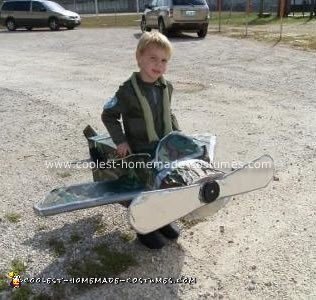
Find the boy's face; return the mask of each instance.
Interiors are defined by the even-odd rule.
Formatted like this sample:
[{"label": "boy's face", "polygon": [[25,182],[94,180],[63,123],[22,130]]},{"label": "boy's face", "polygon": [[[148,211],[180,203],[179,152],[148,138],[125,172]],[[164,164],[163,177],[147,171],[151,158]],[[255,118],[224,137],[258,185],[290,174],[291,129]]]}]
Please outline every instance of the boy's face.
[{"label": "boy's face", "polygon": [[164,49],[151,44],[150,46],[145,49],[142,54],[137,54],[136,57],[140,71],[141,78],[146,82],[154,82],[161,76],[166,72],[168,60],[169,60],[168,52]]}]

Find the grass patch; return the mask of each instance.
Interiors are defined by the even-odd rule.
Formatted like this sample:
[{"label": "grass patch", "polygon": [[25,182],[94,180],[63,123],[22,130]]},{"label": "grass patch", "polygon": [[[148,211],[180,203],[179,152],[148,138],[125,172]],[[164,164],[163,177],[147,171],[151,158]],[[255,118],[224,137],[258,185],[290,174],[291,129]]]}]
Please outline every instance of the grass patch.
[{"label": "grass patch", "polygon": [[184,228],[189,229],[194,226],[202,222],[206,221],[206,219],[190,220],[184,219],[186,218],[181,218],[179,221],[183,224]]},{"label": "grass patch", "polygon": [[100,222],[95,224],[95,231],[97,234],[101,234],[105,232],[104,231],[107,229],[107,225],[103,223],[100,221]]},{"label": "grass patch", "polygon": [[120,236],[123,241],[128,242],[132,241],[134,239],[135,235],[131,232],[125,232],[120,235]]},{"label": "grass patch", "polygon": [[53,293],[52,299],[67,299],[65,289],[65,285],[61,284],[54,284],[52,287],[52,295]]},{"label": "grass patch", "polygon": [[59,257],[65,254],[66,250],[64,243],[62,240],[59,240],[55,238],[51,238],[48,242],[49,247],[53,250],[54,254]]},{"label": "grass patch", "polygon": [[73,243],[75,243],[81,240],[81,236],[77,233],[72,233],[70,237],[70,241]]},{"label": "grass patch", "polygon": [[11,265],[10,272],[14,272],[15,273],[20,274],[26,271],[26,266],[22,260],[16,259],[14,259],[11,261]]},{"label": "grass patch", "polygon": [[[316,32],[311,29],[311,24],[316,26],[316,18],[312,19],[299,17],[289,17],[283,19],[283,32],[281,41],[280,39],[280,19],[275,16],[271,16],[266,18],[260,18],[255,14],[250,14],[248,21],[248,31],[247,38],[251,38],[260,41],[272,43],[280,43],[289,45],[293,47],[305,50],[316,50]],[[224,12],[222,15],[221,24],[221,34],[236,38],[245,38],[245,34],[246,30],[245,26],[246,22],[245,13],[233,13],[230,18],[228,12]],[[214,12],[213,17],[210,21],[210,31],[218,30],[218,16]]]},{"label": "grass patch", "polygon": [[33,294],[33,293],[29,285],[23,285],[19,288],[14,290],[11,297],[12,300],[25,300],[30,299]]},{"label": "grass patch", "polygon": [[82,16],[82,21],[81,26],[87,28],[91,28],[118,27],[122,27],[139,26],[140,22],[141,16],[137,14],[130,14],[128,15],[120,15],[102,16],[86,17]]},{"label": "grass patch", "polygon": [[[22,260],[18,259],[13,259],[11,262],[11,264],[8,272],[6,273],[8,274],[0,274],[0,292],[6,290],[11,289],[11,288],[9,284],[10,283],[9,272],[11,273],[12,272],[16,275],[20,275],[26,271],[26,266],[24,262]],[[26,299],[28,298],[23,298]]]},{"label": "grass patch", "polygon": [[9,213],[5,214],[4,218],[5,216],[5,220],[6,218],[9,222],[13,223],[17,223],[19,222],[21,218],[21,214],[17,213],[12,212],[14,213]]},{"label": "grass patch", "polygon": [[8,289],[9,285],[9,280],[7,276],[8,275],[0,274],[0,292]]},{"label": "grass patch", "polygon": [[131,255],[117,252],[111,251],[107,249],[106,245],[102,244],[93,248],[93,255],[89,255],[89,257],[85,257],[85,259],[71,263],[67,271],[73,277],[91,277],[98,278],[116,276],[126,270],[131,266],[137,265],[137,263]]},{"label": "grass patch", "polygon": [[49,227],[48,226],[44,224],[40,224],[39,226],[38,224],[37,230],[40,231],[47,230]]},{"label": "grass patch", "polygon": [[[44,293],[43,293],[36,295],[32,297],[32,300],[52,300],[53,298],[50,296]],[[55,299],[63,299],[61,298],[57,298],[57,296]]]},{"label": "grass patch", "polygon": [[[223,11],[221,14],[221,25],[225,25],[244,26],[248,20],[248,25],[259,25],[279,24],[280,20],[275,14],[270,15],[272,16],[266,17],[259,17],[257,13],[251,13],[247,16],[245,12],[235,12],[231,13],[231,15],[229,11]],[[283,19],[283,24],[287,25],[288,24],[302,24],[307,22],[308,18],[296,17],[288,17]],[[217,12],[211,12],[210,25],[214,25],[218,24],[219,20],[219,16]]]},{"label": "grass patch", "polygon": [[69,172],[65,172],[61,173],[57,173],[58,176],[62,178],[66,178],[71,176],[71,173]]}]

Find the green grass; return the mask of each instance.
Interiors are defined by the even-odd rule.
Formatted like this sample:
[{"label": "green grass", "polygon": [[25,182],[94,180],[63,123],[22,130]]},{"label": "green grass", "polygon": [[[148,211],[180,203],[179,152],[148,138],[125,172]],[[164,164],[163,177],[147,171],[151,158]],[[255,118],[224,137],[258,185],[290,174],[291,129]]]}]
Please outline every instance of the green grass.
[{"label": "green grass", "polygon": [[95,233],[100,234],[104,233],[107,228],[107,225],[101,222],[103,221],[99,220],[97,222],[96,220],[95,227]]},{"label": "green grass", "polygon": [[[223,25],[244,26],[248,20],[248,25],[256,25],[254,26],[260,25],[279,24],[280,20],[274,13],[270,17],[266,17],[260,18],[257,13],[252,13],[247,16],[245,12],[233,12],[231,15],[228,11],[221,12],[221,24]],[[287,25],[288,24],[301,24],[309,22],[309,18],[305,17],[306,18],[300,17],[288,17],[283,19],[283,24]],[[211,25],[217,25],[219,21],[219,16],[218,12],[212,12],[210,22]]]},{"label": "green grass", "polygon": [[73,243],[75,243],[81,240],[81,237],[78,233],[74,232],[76,233],[72,233],[70,237],[70,241]]},{"label": "green grass", "polygon": [[38,231],[41,231],[49,229],[49,227],[47,225],[43,224],[39,224],[37,228]]},{"label": "green grass", "polygon": [[33,293],[31,289],[30,286],[26,285],[24,285],[19,288],[14,290],[11,297],[12,300],[27,300],[32,298],[30,297],[34,294]]},{"label": "green grass", "polygon": [[135,234],[132,232],[125,232],[120,235],[120,236],[123,241],[128,242],[132,241],[135,237]]},{"label": "green grass", "polygon": [[5,216],[5,220],[6,218],[9,222],[13,223],[17,223],[19,222],[21,218],[21,214],[17,213],[12,212],[14,213],[9,213],[5,214],[4,218]]},{"label": "green grass", "polygon": [[71,176],[71,173],[69,172],[64,172],[60,173],[57,173],[58,176],[62,178],[66,178]]},{"label": "green grass", "polygon": [[6,290],[10,289],[9,283],[10,283],[9,273],[12,272],[16,275],[20,275],[26,271],[26,266],[24,262],[22,260],[18,259],[13,259],[11,262],[9,270],[5,272],[6,274],[1,273],[0,276],[0,292]]},{"label": "green grass", "polygon": [[98,278],[116,276],[126,270],[131,266],[137,265],[137,263],[131,255],[123,253],[108,250],[106,245],[102,244],[93,248],[93,254],[86,257],[82,260],[71,263],[67,271],[73,277],[91,277]]},{"label": "green grass", "polygon": [[26,271],[26,267],[24,262],[21,260],[17,259],[13,259],[11,262],[11,267],[10,272],[13,272],[20,275],[22,273]]},{"label": "green grass", "polygon": [[55,255],[55,256],[59,257],[65,254],[66,253],[66,249],[63,241],[55,238],[50,238],[48,242],[49,247],[52,249]]},{"label": "green grass", "polygon": [[7,276],[8,275],[2,274],[0,274],[0,294],[1,292],[2,291],[7,290],[9,286],[9,280]]},{"label": "green grass", "polygon": [[100,28],[109,27],[124,27],[135,26],[139,26],[141,16],[136,14],[132,14],[134,15],[122,15],[112,16],[114,15],[108,16],[102,16],[86,17],[82,16],[82,21],[81,26],[87,28],[95,28],[102,27]]},{"label": "green grass", "polygon": [[179,221],[183,224],[184,228],[189,229],[200,223],[205,221],[206,219],[189,220],[188,220],[185,218],[181,218]]},{"label": "green grass", "polygon": [[[316,24],[316,18],[312,19],[300,17],[293,17],[283,18],[283,32],[281,41],[280,39],[280,19],[275,16],[272,16],[264,18],[259,18],[255,13],[249,15],[248,20],[248,29],[247,38],[251,38],[260,41],[274,43],[281,43],[305,50],[316,50],[316,32],[310,30],[310,25]],[[246,30],[246,22],[245,13],[233,13],[230,17],[228,12],[223,12],[221,20],[221,34],[224,35],[236,38],[244,38]],[[218,32],[219,25],[218,24],[218,16],[215,12],[210,22],[209,31],[212,32]],[[304,26],[307,26],[306,29],[304,32]]]}]

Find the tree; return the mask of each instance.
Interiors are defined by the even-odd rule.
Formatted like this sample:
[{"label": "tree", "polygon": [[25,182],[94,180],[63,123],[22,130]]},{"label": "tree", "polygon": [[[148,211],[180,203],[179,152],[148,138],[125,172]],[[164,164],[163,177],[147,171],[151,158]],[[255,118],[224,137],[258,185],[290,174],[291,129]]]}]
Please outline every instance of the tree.
[{"label": "tree", "polygon": [[287,17],[290,11],[290,6],[291,0],[278,0],[278,12],[277,16],[280,17],[281,17],[282,14],[282,17]]}]

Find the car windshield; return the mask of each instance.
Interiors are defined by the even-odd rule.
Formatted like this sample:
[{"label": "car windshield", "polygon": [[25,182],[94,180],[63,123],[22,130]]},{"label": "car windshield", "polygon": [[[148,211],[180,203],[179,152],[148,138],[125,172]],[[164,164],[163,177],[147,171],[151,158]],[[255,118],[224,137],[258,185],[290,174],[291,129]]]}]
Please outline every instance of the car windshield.
[{"label": "car windshield", "polygon": [[205,5],[205,0],[173,0],[173,5]]},{"label": "car windshield", "polygon": [[64,11],[66,9],[64,8],[60,5],[54,2],[48,1],[43,2],[45,3],[45,4],[50,10],[58,12],[60,11]]},{"label": "car windshield", "polygon": [[160,141],[156,150],[156,155],[155,160],[158,162],[170,162],[182,160],[187,159],[192,159],[197,158],[202,156],[204,152],[201,142],[197,140],[190,137],[184,135],[178,132],[172,132],[166,136]]}]

